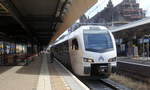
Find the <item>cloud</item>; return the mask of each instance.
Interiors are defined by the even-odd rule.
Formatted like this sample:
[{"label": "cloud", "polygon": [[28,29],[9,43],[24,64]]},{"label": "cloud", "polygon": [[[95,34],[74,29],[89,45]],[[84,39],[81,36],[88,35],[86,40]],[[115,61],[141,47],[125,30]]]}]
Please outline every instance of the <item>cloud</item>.
[{"label": "cloud", "polygon": [[122,2],[124,0],[112,0],[112,1],[114,5],[115,6]]},{"label": "cloud", "polygon": [[138,3],[140,3],[140,8],[144,9],[145,11],[146,9],[146,16],[150,16],[150,2],[147,0],[137,0]]}]

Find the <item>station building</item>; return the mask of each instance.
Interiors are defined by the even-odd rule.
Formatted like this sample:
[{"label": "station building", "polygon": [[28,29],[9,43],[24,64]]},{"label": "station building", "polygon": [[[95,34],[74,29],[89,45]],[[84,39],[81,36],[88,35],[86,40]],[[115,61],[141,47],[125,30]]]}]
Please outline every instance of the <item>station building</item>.
[{"label": "station building", "polygon": [[136,2],[136,0],[124,0],[119,4],[116,6],[114,6],[111,0],[109,0],[108,4],[107,5],[102,11],[97,13],[96,15],[89,19],[85,16],[86,15],[81,16],[80,21],[82,23],[102,23],[109,27],[112,26],[117,26],[129,23],[130,22],[131,22],[142,19],[143,18],[145,18],[145,10],[143,10],[143,9],[139,7],[139,3]]}]

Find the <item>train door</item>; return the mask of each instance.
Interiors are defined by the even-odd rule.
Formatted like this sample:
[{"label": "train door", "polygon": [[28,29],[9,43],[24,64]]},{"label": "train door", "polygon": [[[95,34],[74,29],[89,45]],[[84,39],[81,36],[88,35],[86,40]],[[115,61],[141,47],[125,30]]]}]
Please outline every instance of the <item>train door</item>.
[{"label": "train door", "polygon": [[72,68],[75,72],[80,72],[81,71],[82,59],[81,61],[82,56],[81,49],[78,41],[75,37],[75,39],[72,39],[71,42],[70,52],[70,56],[71,60]]}]

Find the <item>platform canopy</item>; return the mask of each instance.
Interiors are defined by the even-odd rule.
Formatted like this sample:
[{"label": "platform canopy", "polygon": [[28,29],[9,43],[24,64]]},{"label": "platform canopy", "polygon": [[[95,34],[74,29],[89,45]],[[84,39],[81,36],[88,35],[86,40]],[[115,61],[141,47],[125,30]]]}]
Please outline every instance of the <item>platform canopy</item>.
[{"label": "platform canopy", "polygon": [[0,33],[4,33],[7,38],[11,40],[15,40],[19,42],[32,42],[44,45],[47,45],[49,42],[54,40],[62,33],[71,25],[87,10],[97,2],[97,0],[0,0]]},{"label": "platform canopy", "polygon": [[122,38],[131,40],[136,37],[137,38],[143,38],[143,36],[148,35],[150,35],[150,18],[148,17],[137,21],[131,22],[128,24],[127,24],[120,26],[112,28],[111,30],[117,39],[118,38]]}]

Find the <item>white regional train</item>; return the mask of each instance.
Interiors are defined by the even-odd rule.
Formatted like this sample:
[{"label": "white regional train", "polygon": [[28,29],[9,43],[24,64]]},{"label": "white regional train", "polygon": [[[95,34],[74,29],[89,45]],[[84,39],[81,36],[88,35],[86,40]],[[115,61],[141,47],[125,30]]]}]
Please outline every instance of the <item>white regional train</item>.
[{"label": "white regional train", "polygon": [[66,36],[62,39],[57,42],[51,47],[52,52],[57,59],[68,68],[72,70],[74,73],[75,74],[79,76],[91,76],[95,77],[96,76],[107,77],[110,75],[112,68],[112,67],[116,67],[116,62],[117,58],[116,49],[115,40],[111,32],[106,28],[102,26],[87,25],[83,25],[78,28],[73,32]]}]

